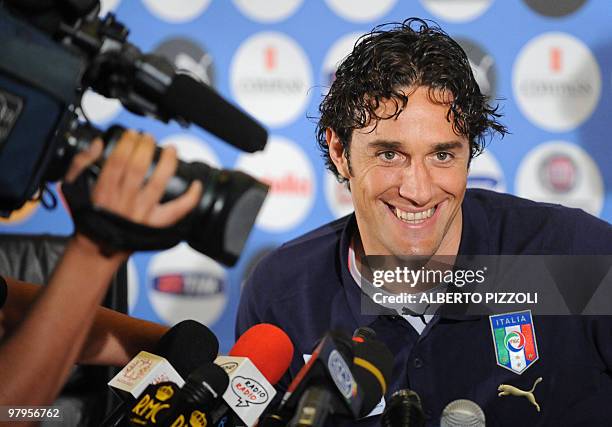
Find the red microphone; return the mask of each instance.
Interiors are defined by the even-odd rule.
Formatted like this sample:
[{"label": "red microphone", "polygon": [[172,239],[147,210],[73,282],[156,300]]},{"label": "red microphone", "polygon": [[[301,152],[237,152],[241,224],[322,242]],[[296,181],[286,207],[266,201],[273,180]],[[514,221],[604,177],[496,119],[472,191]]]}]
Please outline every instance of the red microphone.
[{"label": "red microphone", "polygon": [[223,397],[226,404],[243,423],[250,427],[255,425],[258,419],[277,393],[273,387],[286,372],[293,358],[294,346],[285,332],[276,326],[269,324],[257,324],[247,330],[237,341],[227,356],[219,356],[214,362],[226,370],[230,379],[229,385]]}]

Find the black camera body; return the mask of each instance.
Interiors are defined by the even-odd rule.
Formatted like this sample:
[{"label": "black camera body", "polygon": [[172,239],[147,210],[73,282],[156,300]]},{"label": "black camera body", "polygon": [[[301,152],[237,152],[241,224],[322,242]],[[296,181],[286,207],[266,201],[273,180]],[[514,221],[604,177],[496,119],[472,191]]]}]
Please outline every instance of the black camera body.
[{"label": "black camera body", "polygon": [[[250,153],[264,148],[268,133],[257,122],[225,100],[207,85],[178,70],[165,58],[143,53],[127,41],[128,30],[109,13],[104,19],[98,18],[99,2],[90,0],[0,1],[0,149],[0,212],[6,216],[33,198],[41,195],[46,183],[62,179],[74,154],[88,147],[93,138],[105,134],[79,119],[80,102],[84,91],[89,87],[107,97],[119,99],[129,111],[167,122],[173,119],[185,126],[193,123],[235,146]],[[181,195],[195,178],[201,180],[204,188],[201,201],[191,214],[174,229],[194,248],[216,260],[232,266],[236,262],[265,198],[268,189],[266,185],[241,172],[216,169],[199,162],[180,163],[176,173],[166,191],[165,200]],[[152,249],[151,245],[140,248],[133,244],[128,249]],[[89,176],[94,176],[100,165],[88,171]]]}]

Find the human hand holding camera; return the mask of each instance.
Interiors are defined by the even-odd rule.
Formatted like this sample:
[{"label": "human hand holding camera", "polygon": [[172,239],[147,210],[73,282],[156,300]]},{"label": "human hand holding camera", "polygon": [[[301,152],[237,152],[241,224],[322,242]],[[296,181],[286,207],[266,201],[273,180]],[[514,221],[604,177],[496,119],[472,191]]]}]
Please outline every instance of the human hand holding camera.
[{"label": "human hand holding camera", "polygon": [[[167,183],[174,174],[178,163],[175,147],[168,147],[161,150],[160,158],[149,177],[146,176],[152,165],[156,146],[152,135],[126,130],[123,134],[106,160],[91,192],[91,201],[92,205],[134,223],[157,228],[167,227],[173,225],[193,209],[200,199],[203,184],[196,179],[192,182],[185,193],[174,199],[161,203]],[[103,142],[96,138],[88,150],[76,154],[65,176],[65,182],[72,183],[88,167],[101,157],[104,147]],[[97,248],[97,244],[77,231],[75,239],[78,243],[89,249]],[[129,254],[122,252],[120,258],[124,258]]]}]

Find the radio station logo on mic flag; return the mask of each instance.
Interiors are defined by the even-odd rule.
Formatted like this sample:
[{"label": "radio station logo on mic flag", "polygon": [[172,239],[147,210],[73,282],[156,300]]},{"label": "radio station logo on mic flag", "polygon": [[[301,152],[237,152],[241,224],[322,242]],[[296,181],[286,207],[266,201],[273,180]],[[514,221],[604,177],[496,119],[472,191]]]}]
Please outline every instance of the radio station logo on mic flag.
[{"label": "radio station logo on mic flag", "polygon": [[249,378],[241,376],[233,377],[230,388],[236,396],[238,400],[236,407],[247,407],[251,404],[265,404],[269,399],[268,393],[265,387],[253,378]]},{"label": "radio station logo on mic flag", "polygon": [[276,391],[266,378],[249,358],[245,357],[225,356],[221,355],[215,359],[215,363],[226,371],[230,378],[230,383],[223,395],[224,401],[247,426],[252,427],[256,424],[259,417],[267,405],[276,395]]},{"label": "radio station logo on mic flag", "polygon": [[491,327],[494,347],[497,363],[500,366],[518,374],[521,374],[535,362],[539,358],[534,326],[530,309],[525,311],[515,312],[489,316]]}]

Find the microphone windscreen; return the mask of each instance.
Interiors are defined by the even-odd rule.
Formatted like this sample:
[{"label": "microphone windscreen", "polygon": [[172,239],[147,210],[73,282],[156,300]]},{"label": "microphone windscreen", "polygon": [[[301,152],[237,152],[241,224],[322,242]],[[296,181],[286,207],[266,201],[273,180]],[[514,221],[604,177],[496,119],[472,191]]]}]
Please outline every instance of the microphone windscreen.
[{"label": "microphone windscreen", "polygon": [[486,423],[485,414],[477,403],[467,399],[459,399],[449,403],[443,410],[440,421],[440,427],[461,427],[465,426],[474,427],[485,427]]},{"label": "microphone windscreen", "polygon": [[165,333],[159,341],[154,351],[154,353],[167,359],[174,368],[183,378],[187,378],[191,372],[200,366],[215,359],[219,350],[219,344],[217,339],[210,329],[200,323],[193,320],[186,320],[176,324]]},{"label": "microphone windscreen", "polygon": [[397,390],[388,400],[381,421],[381,427],[401,427],[405,426],[416,427],[425,427],[425,417],[421,405],[420,399],[417,393],[408,389]]},{"label": "microphone windscreen", "polygon": [[268,135],[266,130],[252,118],[227,101],[211,87],[198,81],[186,74],[176,74],[172,82],[160,102],[162,107],[170,117],[179,117],[199,126],[243,151],[252,152],[262,150],[266,144]]},{"label": "microphone windscreen", "polygon": [[222,395],[226,390],[229,384],[229,376],[223,368],[211,362],[209,362],[199,367],[190,374],[187,381],[191,383],[205,384],[218,396]]},{"label": "microphone windscreen", "polygon": [[276,384],[287,370],[293,357],[294,347],[290,339],[284,331],[275,325],[263,323],[251,326],[237,341],[229,352],[229,356],[246,357],[250,360],[272,385]]},{"label": "microphone windscreen", "polygon": [[386,345],[379,341],[375,340],[367,340],[362,343],[356,343],[353,347],[354,356],[353,363],[353,373],[359,387],[363,390],[364,398],[360,412],[361,417],[365,416],[371,412],[380,401],[382,397],[386,392],[388,383],[392,373],[394,357]]}]

